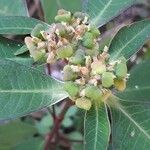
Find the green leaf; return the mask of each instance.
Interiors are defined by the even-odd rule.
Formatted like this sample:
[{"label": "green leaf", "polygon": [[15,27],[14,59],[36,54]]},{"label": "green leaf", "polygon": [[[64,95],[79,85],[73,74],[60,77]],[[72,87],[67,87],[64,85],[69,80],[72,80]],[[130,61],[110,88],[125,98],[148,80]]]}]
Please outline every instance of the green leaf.
[{"label": "green leaf", "polygon": [[28,16],[27,6],[26,5],[25,1],[21,0],[0,0],[0,16]]},{"label": "green leaf", "polygon": [[6,60],[0,60],[0,113],[0,120],[9,119],[18,117],[26,115],[34,111],[38,111],[40,109],[44,108],[44,107],[52,105],[62,100],[68,96],[66,92],[64,91],[63,87],[63,83],[56,80],[50,77],[45,75],[36,69],[21,65],[12,61]]},{"label": "green leaf", "polygon": [[90,16],[90,23],[98,26],[99,27],[103,25],[118,15],[123,11],[132,5],[136,3],[136,0],[124,0],[126,1],[122,0],[83,0],[83,8],[85,12],[87,12]]},{"label": "green leaf", "polygon": [[0,60],[3,59],[8,59],[24,65],[30,66],[34,63],[33,62],[32,58],[25,56],[21,57],[17,57],[14,55],[14,51],[15,53],[22,45],[22,43],[18,42],[5,38],[1,36],[0,37]]},{"label": "green leaf", "polygon": [[13,54],[17,56],[18,55],[19,55],[23,54],[29,51],[26,45],[23,45],[22,47],[17,50],[17,51]]},{"label": "green leaf", "polygon": [[72,12],[79,11],[81,10],[81,0],[75,0],[70,2],[70,0],[41,0],[42,8],[43,8],[45,21],[49,23],[53,23],[54,21],[54,17],[56,16],[58,9],[61,9],[62,8]]},{"label": "green leaf", "polygon": [[12,150],[43,150],[44,148],[44,141],[40,138],[30,138],[26,140],[21,143],[20,143],[15,146],[14,146]]},{"label": "green leaf", "polygon": [[22,121],[16,120],[18,121],[14,121],[7,124],[0,125],[0,149],[8,149],[8,150],[12,149],[13,146],[19,142],[20,142],[26,139],[27,138],[31,137],[38,131],[33,126],[26,123],[20,122]]},{"label": "green leaf", "polygon": [[43,24],[47,29],[49,26],[49,25],[39,20],[33,18],[18,16],[0,16],[0,34],[8,34],[19,35],[30,34],[32,30],[38,23]]},{"label": "green leaf", "polygon": [[117,96],[122,99],[126,99],[128,101],[143,102],[143,103],[147,101],[148,100],[150,100],[150,61],[146,61],[144,62],[143,62],[137,65],[131,70],[130,75],[130,76],[127,83],[127,87],[125,91],[120,93],[117,93]]},{"label": "green leaf", "polygon": [[150,36],[150,21],[149,19],[147,20],[141,21],[134,23],[134,24],[123,27],[116,35],[112,41],[110,45],[109,49],[111,56],[111,60],[115,60],[121,56],[123,56],[127,59],[128,59],[135,53],[139,50],[148,39]]},{"label": "green leaf", "polygon": [[[120,104],[116,106],[118,107],[116,108],[111,108],[112,120],[112,142],[110,146],[110,150],[135,150],[148,150],[150,146],[150,129],[149,131],[150,123],[150,100],[147,99],[147,101],[130,101],[127,99],[123,99],[125,100],[118,99],[118,100]],[[111,100],[114,101],[114,99]]]},{"label": "green leaf", "polygon": [[85,144],[84,146],[85,150],[106,150],[108,145],[110,133],[110,129],[106,107],[104,104],[100,104],[102,105],[100,107],[96,106],[95,107],[93,106],[90,110],[86,112],[84,120],[84,134]]}]

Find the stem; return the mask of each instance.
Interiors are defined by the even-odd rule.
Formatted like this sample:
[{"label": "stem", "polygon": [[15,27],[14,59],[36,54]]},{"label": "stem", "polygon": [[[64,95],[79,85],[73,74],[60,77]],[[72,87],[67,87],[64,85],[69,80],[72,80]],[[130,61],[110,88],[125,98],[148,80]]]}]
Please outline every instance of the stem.
[{"label": "stem", "polygon": [[[46,140],[45,148],[43,149],[48,150],[49,150],[49,148],[51,144],[52,143],[54,138],[58,137],[59,139],[59,130],[62,122],[67,111],[70,107],[71,105],[72,107],[73,103],[71,100],[67,100],[66,102],[65,100],[65,103],[62,109],[62,110],[58,116],[55,116],[54,124],[54,128],[52,130],[48,135],[47,139]],[[57,140],[58,142],[58,139]]]}]

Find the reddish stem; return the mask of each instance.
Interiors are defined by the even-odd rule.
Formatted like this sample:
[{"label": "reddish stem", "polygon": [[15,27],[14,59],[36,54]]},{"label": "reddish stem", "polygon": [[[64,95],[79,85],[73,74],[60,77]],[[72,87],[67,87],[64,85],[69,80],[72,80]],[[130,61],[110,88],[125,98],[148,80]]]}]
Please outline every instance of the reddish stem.
[{"label": "reddish stem", "polygon": [[59,135],[59,132],[60,126],[68,109],[69,109],[71,105],[73,105],[72,101],[68,100],[66,100],[63,108],[62,109],[61,113],[57,116],[55,116],[54,124],[54,128],[52,130],[48,135],[46,141],[45,148],[43,149],[48,150],[49,150],[50,146],[53,141],[53,140],[55,137],[59,137],[58,133]]}]

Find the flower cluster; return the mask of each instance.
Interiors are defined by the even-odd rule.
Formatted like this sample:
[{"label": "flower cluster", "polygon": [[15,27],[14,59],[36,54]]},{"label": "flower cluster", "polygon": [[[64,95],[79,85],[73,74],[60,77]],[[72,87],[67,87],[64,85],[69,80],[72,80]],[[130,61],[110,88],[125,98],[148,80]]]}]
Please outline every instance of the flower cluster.
[{"label": "flower cluster", "polygon": [[30,52],[31,56],[35,61],[39,61],[46,62],[51,64],[56,62],[57,60],[64,59],[67,63],[63,70],[63,79],[65,82],[64,88],[69,93],[70,99],[74,101],[77,106],[86,110],[89,110],[93,104],[99,105],[101,102],[106,100],[111,94],[112,88],[115,88],[116,90],[123,91],[126,86],[126,79],[128,78],[127,71],[126,60],[123,56],[117,60],[113,61],[109,60],[108,48],[106,46],[101,52],[99,48],[98,38],[100,34],[99,30],[94,26],[88,24],[88,15],[81,12],[77,12],[73,14],[63,9],[59,10],[57,15],[55,18],[56,23],[51,25],[48,29],[45,29],[43,25],[39,24],[34,28],[31,34],[31,37],[26,37],[25,42]]}]

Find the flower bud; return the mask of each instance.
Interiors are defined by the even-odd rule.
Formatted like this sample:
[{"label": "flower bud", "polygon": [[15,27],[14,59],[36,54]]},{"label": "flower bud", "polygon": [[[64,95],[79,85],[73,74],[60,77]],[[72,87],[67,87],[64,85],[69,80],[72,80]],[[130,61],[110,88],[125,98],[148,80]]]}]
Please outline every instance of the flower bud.
[{"label": "flower bud", "polygon": [[73,71],[69,65],[66,65],[63,70],[63,79],[64,81],[68,81],[75,80],[77,78],[77,74],[74,72]]},{"label": "flower bud", "polygon": [[126,80],[120,79],[115,79],[114,81],[114,85],[116,89],[120,91],[124,91],[126,87]]},{"label": "flower bud", "polygon": [[82,43],[83,45],[84,46],[89,49],[92,49],[93,48],[95,44],[94,43],[94,37],[92,33],[88,32],[87,31],[83,37]]},{"label": "flower bud", "polygon": [[113,73],[109,72],[104,72],[102,75],[102,86],[107,88],[111,87],[114,83],[114,79],[115,77]]},{"label": "flower bud", "polygon": [[46,29],[45,28],[42,24],[37,24],[32,31],[31,34],[32,37],[36,37],[41,38],[42,36],[40,32]]},{"label": "flower bud", "polygon": [[89,110],[90,109],[92,105],[90,99],[84,98],[79,98],[77,99],[76,99],[75,103],[77,107],[81,108],[82,109]]},{"label": "flower bud", "polygon": [[91,98],[90,99],[98,102],[101,101],[102,97],[102,92],[99,88],[95,86],[90,85],[86,87],[85,90],[85,95],[87,98]]},{"label": "flower bud", "polygon": [[73,50],[70,44],[60,47],[56,50],[56,55],[57,53],[58,58],[67,58],[72,56],[73,52]]},{"label": "flower bud", "polygon": [[80,49],[76,51],[75,56],[73,56],[69,58],[69,62],[76,65],[83,65],[85,62],[85,55],[83,50]]},{"label": "flower bud", "polygon": [[71,81],[67,82],[65,82],[64,87],[65,91],[68,92],[69,96],[72,97],[76,97],[78,95],[79,91],[79,86],[73,82]]}]

